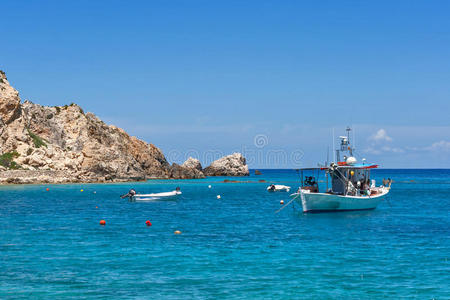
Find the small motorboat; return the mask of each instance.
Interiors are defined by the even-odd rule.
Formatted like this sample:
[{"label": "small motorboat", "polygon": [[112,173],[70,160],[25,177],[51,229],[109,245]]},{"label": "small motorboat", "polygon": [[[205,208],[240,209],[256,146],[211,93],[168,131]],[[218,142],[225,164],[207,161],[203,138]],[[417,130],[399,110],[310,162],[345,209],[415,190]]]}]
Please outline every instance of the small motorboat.
[{"label": "small motorboat", "polygon": [[156,200],[173,198],[177,196],[182,194],[182,193],[179,187],[177,187],[176,190],[168,192],[153,193],[147,194],[138,194],[134,191],[136,190],[131,189],[128,194],[122,195],[121,198],[125,198],[127,197],[132,201],[151,201]]},{"label": "small motorboat", "polygon": [[279,192],[277,191],[289,192],[291,188],[290,186],[282,185],[275,185],[273,184],[266,188],[270,192]]}]

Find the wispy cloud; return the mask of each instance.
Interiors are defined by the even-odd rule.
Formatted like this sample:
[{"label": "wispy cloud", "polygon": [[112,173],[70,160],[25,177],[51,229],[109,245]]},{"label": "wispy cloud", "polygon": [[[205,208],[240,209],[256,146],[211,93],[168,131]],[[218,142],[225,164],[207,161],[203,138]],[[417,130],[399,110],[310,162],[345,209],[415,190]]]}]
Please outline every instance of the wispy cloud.
[{"label": "wispy cloud", "polygon": [[403,147],[396,147],[386,146],[376,147],[373,145],[366,148],[364,152],[371,154],[378,155],[385,153],[394,153],[399,154],[408,152],[409,153],[417,153],[431,151],[433,152],[446,153],[450,152],[450,141],[440,140],[442,141],[435,142],[428,146],[416,147],[409,147],[411,146]]},{"label": "wispy cloud", "polygon": [[433,143],[433,144],[425,148],[425,150],[433,151],[446,152],[450,152],[450,141],[446,141],[442,140],[441,141]]},{"label": "wispy cloud", "polygon": [[383,153],[394,153],[396,154],[405,153],[405,151],[403,148],[397,147],[393,147],[387,146],[379,147],[369,146],[363,151],[366,153],[370,154],[379,155]]}]

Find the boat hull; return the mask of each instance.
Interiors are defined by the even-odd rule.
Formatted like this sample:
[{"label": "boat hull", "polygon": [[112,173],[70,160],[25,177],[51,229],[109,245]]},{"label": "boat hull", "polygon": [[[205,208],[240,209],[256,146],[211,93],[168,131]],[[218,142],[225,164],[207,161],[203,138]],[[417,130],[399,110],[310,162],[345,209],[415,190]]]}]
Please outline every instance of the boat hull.
[{"label": "boat hull", "polygon": [[376,209],[377,205],[384,199],[389,190],[384,190],[380,193],[372,196],[347,196],[324,193],[311,193],[303,192],[297,193],[297,200],[302,206],[304,212],[318,212],[341,211],[366,210]]},{"label": "boat hull", "polygon": [[177,191],[172,191],[170,192],[155,193],[149,194],[138,194],[134,195],[132,200],[135,201],[150,201],[164,199],[171,199],[176,197],[179,195],[181,195],[181,192]]}]

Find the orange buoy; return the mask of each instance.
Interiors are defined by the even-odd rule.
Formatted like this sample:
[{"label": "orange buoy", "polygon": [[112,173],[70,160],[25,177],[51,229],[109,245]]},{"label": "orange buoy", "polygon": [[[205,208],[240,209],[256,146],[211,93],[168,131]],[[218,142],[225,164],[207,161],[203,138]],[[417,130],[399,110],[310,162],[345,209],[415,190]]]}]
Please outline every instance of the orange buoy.
[{"label": "orange buoy", "polygon": [[173,233],[177,235],[181,234],[181,231],[177,230]]},{"label": "orange buoy", "polygon": [[152,226],[152,223],[148,220],[145,222],[147,226]]},{"label": "orange buoy", "polygon": [[284,200],[281,200],[280,203],[282,206],[284,204]]},{"label": "orange buoy", "polygon": [[95,207],[98,208],[98,206]]},{"label": "orange buoy", "polygon": [[104,225],[102,226],[106,225],[106,221],[104,220],[100,220],[100,225]]},{"label": "orange buoy", "polygon": [[46,191],[49,191],[49,188],[46,188]]}]

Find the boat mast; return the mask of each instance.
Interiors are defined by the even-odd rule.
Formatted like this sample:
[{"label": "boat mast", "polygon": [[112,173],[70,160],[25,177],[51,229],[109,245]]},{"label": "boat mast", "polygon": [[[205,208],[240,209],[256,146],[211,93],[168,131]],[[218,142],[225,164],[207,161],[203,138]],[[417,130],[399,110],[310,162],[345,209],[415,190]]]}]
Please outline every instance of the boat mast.
[{"label": "boat mast", "polygon": [[350,154],[350,156],[353,156],[352,149],[353,151],[350,141],[350,134],[351,128],[349,127],[346,128],[347,134],[347,139],[348,143],[347,148]]}]

